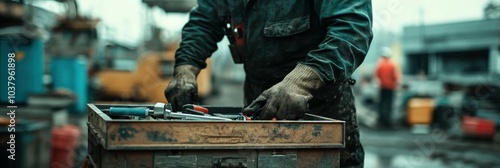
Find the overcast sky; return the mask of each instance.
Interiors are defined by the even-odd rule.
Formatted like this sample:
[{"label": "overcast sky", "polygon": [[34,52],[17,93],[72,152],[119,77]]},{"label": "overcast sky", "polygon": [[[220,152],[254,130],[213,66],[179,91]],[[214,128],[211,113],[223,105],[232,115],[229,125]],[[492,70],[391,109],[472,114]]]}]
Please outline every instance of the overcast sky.
[{"label": "overcast sky", "polygon": [[[387,30],[400,33],[403,26],[412,25],[419,25],[423,19],[425,25],[473,20],[478,20],[483,18],[483,9],[485,5],[489,0],[372,0],[373,7],[374,27],[374,31]],[[115,37],[122,41],[133,44],[141,41],[144,35],[144,30],[146,21],[144,19],[141,0],[77,0],[82,14],[88,16],[101,18],[104,25],[113,31]],[[180,29],[185,22],[186,16],[165,16],[161,10],[155,10],[154,20],[165,20],[158,24],[166,29]],[[55,4],[48,5],[50,10],[63,10],[61,7],[57,8]],[[53,1],[45,1],[48,3],[56,3]]]},{"label": "overcast sky", "polygon": [[483,7],[491,0],[372,0],[373,7],[374,21],[374,29],[384,28],[399,32],[403,26],[410,25],[419,25],[423,19],[424,25],[454,22],[476,20],[483,19]]}]

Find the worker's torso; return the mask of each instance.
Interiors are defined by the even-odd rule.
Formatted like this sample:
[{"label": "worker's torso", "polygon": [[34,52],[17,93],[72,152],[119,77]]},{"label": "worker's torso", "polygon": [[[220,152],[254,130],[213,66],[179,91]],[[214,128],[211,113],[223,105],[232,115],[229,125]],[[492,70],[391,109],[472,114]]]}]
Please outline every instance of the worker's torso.
[{"label": "worker's torso", "polygon": [[[317,48],[320,43],[325,39],[326,33],[326,26],[320,26],[318,17],[312,8],[310,0],[251,0],[242,11],[241,5],[247,2],[247,0],[224,0],[230,2],[228,6],[233,24],[244,22],[245,36],[246,37],[244,53],[247,59],[245,63],[245,69],[247,76],[245,84],[245,95],[246,105],[257,98],[262,92],[281,80],[287,74],[294,68],[297,62],[304,61],[308,52]],[[346,143],[350,148],[341,152],[341,163],[347,166],[352,165],[362,166],[363,150],[359,142],[359,135],[358,131],[354,103],[354,97],[350,85],[336,83],[331,85],[326,85],[312,93],[313,97],[309,102],[309,108],[308,113],[320,115],[345,121]]]},{"label": "worker's torso", "polygon": [[389,60],[381,60],[378,65],[376,73],[380,83],[381,88],[386,89],[395,89],[397,84],[397,81],[395,65]]},{"label": "worker's torso", "polygon": [[218,15],[230,15],[232,24],[235,25],[243,23],[244,25],[245,44],[243,53],[246,58],[245,68],[248,79],[257,82],[266,82],[275,83],[281,81],[282,78],[294,68],[297,62],[304,61],[307,53],[312,50],[318,47],[325,37],[326,28],[319,25],[319,21],[318,17],[312,8],[312,1],[298,0],[250,0],[247,4],[247,0],[223,0],[223,3],[219,3],[218,10]]}]

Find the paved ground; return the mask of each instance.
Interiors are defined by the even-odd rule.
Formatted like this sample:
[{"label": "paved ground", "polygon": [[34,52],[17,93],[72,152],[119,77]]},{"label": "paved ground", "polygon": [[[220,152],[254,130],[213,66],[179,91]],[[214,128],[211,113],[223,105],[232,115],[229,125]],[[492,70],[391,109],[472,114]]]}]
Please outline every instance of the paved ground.
[{"label": "paved ground", "polygon": [[443,132],[437,131],[427,134],[412,134],[410,129],[402,128],[395,130],[379,130],[362,126],[361,129],[361,139],[366,151],[365,157],[366,167],[381,168],[397,167],[419,168],[448,167],[452,168],[459,167],[500,167],[500,161],[497,154],[500,153],[500,143],[492,141],[480,140],[472,140],[460,138],[451,138]]},{"label": "paved ground", "polygon": [[[378,129],[375,127],[376,123],[376,112],[357,102],[357,112],[361,133],[361,140],[365,148],[366,155],[365,158],[365,167],[372,168],[397,168],[401,167],[406,168],[465,168],[472,167],[500,167],[499,152],[500,154],[500,132],[497,132],[497,136],[492,140],[484,140],[465,138],[461,135],[460,121],[457,119],[451,129],[447,131],[425,129],[414,129],[402,126],[396,124],[396,128],[390,129]],[[395,110],[393,120],[400,118],[403,116]],[[417,134],[412,132],[423,132],[429,132]]]}]

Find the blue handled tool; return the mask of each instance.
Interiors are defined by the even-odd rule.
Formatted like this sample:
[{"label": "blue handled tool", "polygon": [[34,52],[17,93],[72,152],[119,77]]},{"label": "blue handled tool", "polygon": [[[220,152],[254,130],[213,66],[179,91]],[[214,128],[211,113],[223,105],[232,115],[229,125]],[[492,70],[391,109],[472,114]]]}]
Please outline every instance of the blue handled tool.
[{"label": "blue handled tool", "polygon": [[164,103],[156,103],[152,110],[148,108],[144,107],[133,107],[135,108],[127,107],[112,107],[109,109],[103,111],[107,112],[111,115],[126,115],[143,117],[152,116],[161,116],[165,119],[169,119],[176,118],[174,119],[196,120],[232,120],[227,118],[217,117],[206,114],[202,112],[198,112],[197,110],[189,108],[184,109],[188,111],[195,114],[190,114],[179,112],[172,112],[168,105]]},{"label": "blue handled tool", "polygon": [[149,113],[154,111],[147,109],[149,108],[135,108],[117,107],[111,107],[109,110],[109,114],[114,115],[127,115],[136,116],[145,117],[149,116]]}]

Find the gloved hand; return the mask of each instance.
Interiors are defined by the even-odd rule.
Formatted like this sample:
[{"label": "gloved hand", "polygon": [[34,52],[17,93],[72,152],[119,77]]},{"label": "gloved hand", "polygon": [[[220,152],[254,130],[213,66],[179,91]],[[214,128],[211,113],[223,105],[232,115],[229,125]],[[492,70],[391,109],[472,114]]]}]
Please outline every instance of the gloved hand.
[{"label": "gloved hand", "polygon": [[196,78],[200,71],[200,69],[191,65],[183,65],[177,66],[174,70],[174,78],[170,82],[164,93],[166,98],[172,106],[172,111],[178,111],[182,110],[182,106],[185,104],[197,104],[198,98],[198,94],[197,96],[198,91]]},{"label": "gloved hand", "polygon": [[314,69],[308,66],[299,63],[283,80],[266,90],[247,107],[243,110],[243,114],[250,116],[261,110],[257,119],[270,119],[274,118],[279,119],[301,119],[309,107],[308,101],[312,98],[312,92],[323,86],[324,82]]}]

